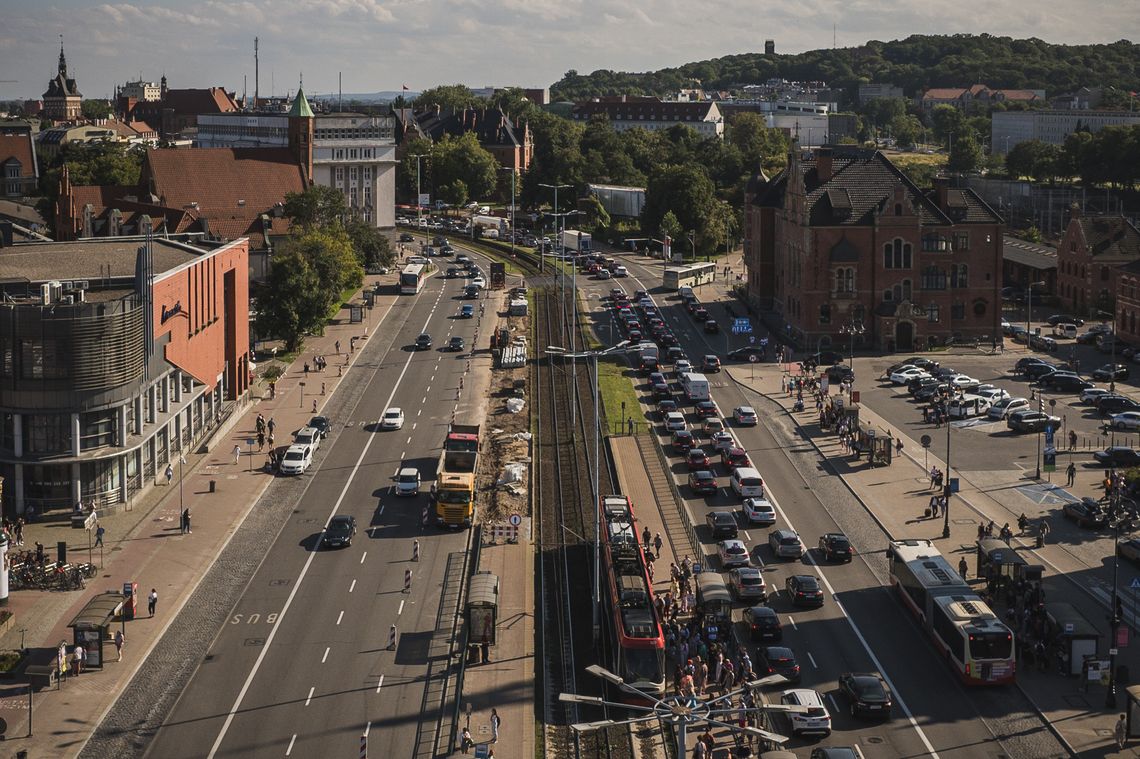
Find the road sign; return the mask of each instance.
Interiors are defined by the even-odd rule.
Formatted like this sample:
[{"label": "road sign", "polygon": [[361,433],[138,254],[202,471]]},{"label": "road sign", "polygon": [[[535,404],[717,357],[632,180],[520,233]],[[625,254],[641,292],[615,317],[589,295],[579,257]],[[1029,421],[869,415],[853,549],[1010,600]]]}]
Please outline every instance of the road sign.
[{"label": "road sign", "polygon": [[750,354],[749,357],[749,362],[754,363],[758,362],[759,358],[756,354]]},{"label": "road sign", "polygon": [[1134,590],[1140,590],[1140,577],[1135,577],[1130,584],[1130,588]]},{"label": "road sign", "polygon": [[920,442],[923,448],[929,448],[932,442],[931,436],[925,434],[920,437]]},{"label": "road sign", "polygon": [[735,334],[751,334],[753,330],[750,320],[744,317],[738,317],[733,320],[732,333]]},{"label": "road sign", "polygon": [[422,193],[418,195],[419,205],[421,206],[430,206],[430,193]]},{"label": "road sign", "polygon": [[766,347],[769,343],[769,339],[766,337],[760,339],[759,343],[762,347]]},{"label": "road sign", "polygon": [[756,338],[754,335],[750,335],[749,338],[749,343],[751,344],[755,344],[756,342]]},{"label": "road sign", "polygon": [[517,527],[521,524],[522,519],[519,514],[512,514],[509,518],[510,524]]}]

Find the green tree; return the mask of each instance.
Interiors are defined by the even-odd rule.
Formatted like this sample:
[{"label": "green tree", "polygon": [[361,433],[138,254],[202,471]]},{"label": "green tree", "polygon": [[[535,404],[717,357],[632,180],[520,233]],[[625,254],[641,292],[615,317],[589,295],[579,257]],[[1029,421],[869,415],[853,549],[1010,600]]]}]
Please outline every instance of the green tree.
[{"label": "green tree", "polygon": [[589,195],[579,201],[579,208],[585,215],[588,227],[591,228],[608,228],[611,224],[611,217],[598,198],[594,195]]},{"label": "green tree", "polygon": [[313,185],[298,193],[286,193],[284,203],[284,214],[291,219],[294,224],[306,230],[335,227],[343,224],[349,213],[344,194],[338,189],[320,185]]},{"label": "green tree", "polygon": [[934,107],[930,114],[929,119],[935,141],[945,145],[949,143],[951,134],[955,135],[955,140],[962,134],[965,124],[965,117],[961,111],[953,106],[946,104],[941,104]]},{"label": "green tree", "polygon": [[983,158],[981,147],[971,130],[954,138],[947,166],[950,171],[966,173],[976,171],[981,165]]},{"label": "green tree", "polygon": [[646,200],[642,215],[643,227],[652,234],[659,234],[664,215],[671,211],[683,230],[694,230],[702,236],[710,220],[715,198],[713,184],[705,172],[698,165],[668,165],[649,178],[646,193]]},{"label": "green tree", "polygon": [[534,155],[529,169],[523,176],[519,195],[524,204],[534,207],[553,206],[554,196],[551,190],[540,185],[570,184],[571,188],[561,190],[558,195],[559,206],[563,210],[573,207],[576,197],[575,193],[584,187],[583,165],[584,161],[581,150],[581,141],[584,130],[582,125],[546,112],[538,112],[530,122],[534,141]]},{"label": "green tree", "polygon": [[467,204],[469,197],[468,189],[466,183],[461,179],[457,178],[439,188],[438,194],[440,200],[454,207],[461,207]]},{"label": "green tree", "polygon": [[439,106],[442,111],[456,111],[479,105],[485,105],[485,101],[481,101],[475,97],[466,85],[457,84],[453,85],[443,85],[423,91],[415,100],[416,111]]},{"label": "green tree", "polygon": [[81,101],[81,111],[84,118],[92,120],[109,118],[113,111],[112,106],[110,102],[104,99],[90,99]]},{"label": "green tree", "polygon": [[457,138],[447,135],[436,145],[433,154],[433,176],[438,192],[444,192],[444,188],[450,188],[453,192],[459,188],[455,183],[458,179],[465,187],[469,198],[481,199],[490,197],[496,188],[498,164],[494,157],[479,144],[477,136],[472,132],[467,132]]},{"label": "green tree", "polygon": [[395,257],[388,237],[381,233],[376,227],[357,218],[353,218],[348,222],[345,229],[351,241],[358,263],[367,270],[378,266],[390,266],[394,263]]},{"label": "green tree", "polygon": [[259,293],[256,326],[259,336],[281,338],[288,353],[300,349],[305,334],[319,331],[327,315],[328,304],[321,290],[317,274],[302,251],[295,246],[284,244],[274,254],[268,280]]},{"label": "green tree", "polygon": [[[350,237],[343,227],[338,225],[332,228],[307,230],[291,237],[280,246],[299,251],[317,277],[317,287],[321,295],[326,310],[339,301],[343,292],[347,289],[360,286],[363,282],[364,273]],[[275,260],[273,268],[279,266]]]},{"label": "green tree", "polygon": [[674,246],[679,245],[683,230],[681,225],[673,211],[669,210],[663,216],[658,225],[658,235],[663,239],[667,237],[672,240]]},{"label": "green tree", "polygon": [[40,185],[41,198],[36,204],[36,208],[47,223],[52,235],[55,234],[54,226],[55,210],[62,167],[66,164],[72,186],[105,185],[138,186],[144,154],[142,150],[128,148],[120,143],[107,142],[86,143],[66,143],[41,174]]},{"label": "green tree", "polygon": [[[409,139],[405,142],[401,150],[403,157],[398,168],[397,179],[401,197],[415,201],[417,191],[430,193],[433,187],[432,162],[432,152],[434,147],[432,141],[425,137],[416,136]],[[421,156],[418,160],[415,155]]]}]

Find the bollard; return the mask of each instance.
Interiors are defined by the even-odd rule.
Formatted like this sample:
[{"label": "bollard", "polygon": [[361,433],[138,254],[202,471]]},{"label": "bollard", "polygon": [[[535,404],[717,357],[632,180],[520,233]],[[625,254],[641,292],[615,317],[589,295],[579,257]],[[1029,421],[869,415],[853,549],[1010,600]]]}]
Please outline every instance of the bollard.
[{"label": "bollard", "polygon": [[414,539],[413,546],[412,561],[419,561],[420,551],[420,545],[418,539]]},{"label": "bollard", "polygon": [[395,624],[391,624],[389,632],[387,650],[393,650],[396,648],[397,636],[397,628]]},{"label": "bollard", "polygon": [[412,580],[412,573],[410,569],[406,569],[404,576],[404,584],[403,593],[409,593],[411,588]]}]

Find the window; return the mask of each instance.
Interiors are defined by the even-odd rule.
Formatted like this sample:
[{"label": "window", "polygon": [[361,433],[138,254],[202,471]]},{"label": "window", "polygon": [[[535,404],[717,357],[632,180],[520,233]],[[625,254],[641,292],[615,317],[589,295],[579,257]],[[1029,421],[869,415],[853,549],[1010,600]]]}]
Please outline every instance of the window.
[{"label": "window", "polygon": [[951,279],[950,286],[953,288],[967,288],[968,265],[964,264],[956,264],[951,266]]},{"label": "window", "polygon": [[897,302],[907,301],[911,300],[912,294],[912,285],[911,280],[907,279],[893,286],[892,291],[892,299]]},{"label": "window", "polygon": [[954,303],[951,307],[951,320],[961,320],[965,318],[965,305],[962,303]]},{"label": "window", "polygon": [[920,281],[920,288],[924,290],[944,290],[947,286],[947,277],[946,272],[938,267],[931,266],[924,269]]},{"label": "window", "polygon": [[890,289],[888,289],[883,292],[883,302],[889,302],[893,301],[893,291]]},{"label": "window", "polygon": [[964,251],[969,250],[969,234],[966,232],[957,232],[954,237],[954,249],[957,251]]},{"label": "window", "polygon": [[25,451],[30,454],[47,454],[58,453],[67,454],[71,452],[72,431],[70,414],[34,414],[23,416],[25,443]]},{"label": "window", "polygon": [[939,307],[937,303],[930,303],[927,308],[927,314],[928,322],[934,323],[939,321]]},{"label": "window", "polygon": [[854,292],[854,268],[840,268],[836,270],[835,281],[835,292],[838,294],[850,294]]},{"label": "window", "polygon": [[819,324],[826,325],[830,323],[831,317],[831,308],[830,304],[821,304],[819,311]]},{"label": "window", "polygon": [[897,217],[903,215],[903,207],[901,203],[896,203],[894,207],[894,213]]},{"label": "window", "polygon": [[336,167],[335,172],[335,180],[338,185],[342,184],[344,180],[344,171],[343,167]]},{"label": "window", "polygon": [[922,237],[922,248],[924,252],[948,252],[950,248],[949,240],[943,236],[935,234],[927,234]]},{"label": "window", "polygon": [[80,447],[82,451],[111,446],[115,444],[116,431],[118,419],[118,413],[116,409],[84,413],[81,419],[81,436]]},{"label": "window", "polygon": [[891,242],[884,245],[884,268],[891,269],[908,269],[912,267],[912,248],[911,244],[905,242],[900,239],[896,239]]}]

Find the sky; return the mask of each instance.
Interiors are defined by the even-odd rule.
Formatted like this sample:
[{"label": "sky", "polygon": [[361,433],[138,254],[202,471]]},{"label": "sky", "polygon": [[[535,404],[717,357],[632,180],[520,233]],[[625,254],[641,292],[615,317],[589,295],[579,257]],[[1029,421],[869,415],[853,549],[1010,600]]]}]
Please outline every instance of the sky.
[{"label": "sky", "polygon": [[157,81],[165,72],[171,87],[222,86],[241,95],[245,76],[250,95],[254,90],[253,37],[260,37],[261,94],[294,92],[302,75],[306,92],[336,92],[340,72],[346,94],[461,83],[471,86],[549,86],[570,69],[585,73],[600,69],[646,71],[725,55],[762,51],[765,38],[774,39],[778,53],[796,53],[832,45],[833,33],[840,48],[917,34],[987,33],[1073,44],[1112,42],[1140,29],[1140,3],[1063,0],[1006,3],[978,0],[941,3],[930,0],[715,0],[247,0],[99,2],[92,0],[0,0],[0,81],[0,99],[40,98],[57,67],[59,35],[63,33],[69,69],[85,98],[112,97],[116,84],[139,79]]}]

